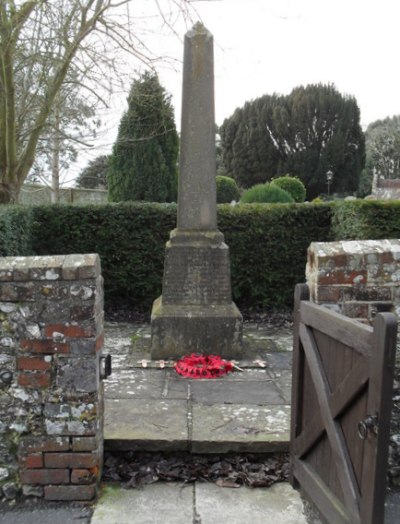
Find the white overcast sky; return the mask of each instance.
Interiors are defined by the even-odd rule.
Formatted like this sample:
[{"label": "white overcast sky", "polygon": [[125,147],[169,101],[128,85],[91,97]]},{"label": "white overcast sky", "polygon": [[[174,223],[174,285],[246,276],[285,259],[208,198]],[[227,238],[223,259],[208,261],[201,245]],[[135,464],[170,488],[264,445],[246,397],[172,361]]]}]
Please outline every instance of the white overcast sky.
[{"label": "white overcast sky", "polygon": [[[193,2],[207,28],[213,33],[215,44],[216,119],[219,124],[247,100],[275,92],[287,94],[296,86],[319,82],[335,84],[341,93],[355,95],[361,110],[361,121],[364,127],[374,120],[400,113],[400,0],[206,0]],[[160,77],[167,90],[173,94],[175,108],[179,111],[181,87],[181,70],[172,71],[159,67]],[[175,58],[181,60],[183,49],[179,39],[172,37],[158,42]],[[184,25],[177,25],[175,30],[185,33]]]},{"label": "white overcast sky", "polygon": [[[287,94],[296,86],[312,83],[334,83],[341,93],[355,95],[361,111],[361,123],[364,128],[372,121],[400,114],[400,0],[192,0],[203,24],[214,34],[215,62],[215,89],[216,123],[220,124],[246,101],[274,92]],[[172,94],[178,128],[180,128],[180,116],[183,45],[183,35],[192,23],[171,16],[167,19],[174,22],[175,35],[160,24],[160,18],[155,15],[155,0],[131,0],[131,10],[140,23],[142,37],[150,49],[157,55],[172,57],[172,62],[156,62],[156,69],[166,90]],[[92,151],[92,157],[109,152],[116,135],[120,117],[127,106],[125,93],[116,96],[107,124],[108,132]],[[174,0],[157,0],[166,13],[174,9]],[[132,65],[132,78],[138,65]],[[127,93],[130,86],[128,81],[126,88]]]}]

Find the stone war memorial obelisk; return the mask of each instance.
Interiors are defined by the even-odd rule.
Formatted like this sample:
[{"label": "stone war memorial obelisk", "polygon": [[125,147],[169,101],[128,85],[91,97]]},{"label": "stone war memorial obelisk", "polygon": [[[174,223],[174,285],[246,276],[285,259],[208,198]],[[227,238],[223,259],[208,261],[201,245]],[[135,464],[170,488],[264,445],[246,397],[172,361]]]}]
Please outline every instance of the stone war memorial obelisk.
[{"label": "stone war memorial obelisk", "polygon": [[211,33],[199,22],[185,35],[184,54],[181,138],[177,228],[172,231],[166,246],[162,295],[154,302],[151,317],[151,359],[177,358],[193,352],[218,355],[228,358],[239,358],[242,351],[242,315],[232,300],[230,273],[229,248],[224,242],[223,234],[217,229],[214,91],[213,40]]}]

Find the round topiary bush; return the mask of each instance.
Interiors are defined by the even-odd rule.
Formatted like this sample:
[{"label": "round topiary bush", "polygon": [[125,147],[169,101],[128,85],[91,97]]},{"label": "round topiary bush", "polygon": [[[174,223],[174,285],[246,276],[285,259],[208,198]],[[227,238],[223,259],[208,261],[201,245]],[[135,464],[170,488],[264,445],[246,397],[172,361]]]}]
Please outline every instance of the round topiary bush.
[{"label": "round topiary bush", "polygon": [[217,203],[229,203],[233,201],[238,201],[240,197],[240,192],[235,180],[231,178],[226,176],[218,175],[216,178],[217,200]]},{"label": "round topiary bush", "polygon": [[286,191],[277,186],[271,184],[265,183],[267,184],[258,184],[250,188],[243,194],[241,199],[241,203],[293,203],[294,200],[290,194]]},{"label": "round topiary bush", "polygon": [[295,202],[301,203],[305,201],[306,195],[306,189],[303,183],[299,178],[288,175],[271,180],[271,184],[280,188],[284,190],[290,194]]}]

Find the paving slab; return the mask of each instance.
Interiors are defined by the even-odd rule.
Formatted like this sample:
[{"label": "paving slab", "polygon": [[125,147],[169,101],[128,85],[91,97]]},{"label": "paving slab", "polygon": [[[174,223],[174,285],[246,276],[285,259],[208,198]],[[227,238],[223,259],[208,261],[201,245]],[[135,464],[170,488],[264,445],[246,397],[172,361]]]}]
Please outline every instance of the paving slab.
[{"label": "paving slab", "polygon": [[6,503],[0,505],[0,524],[89,524],[91,520],[91,508],[71,503],[48,503],[50,502],[34,499],[28,499],[24,501],[18,501],[15,505],[11,506]]},{"label": "paving slab", "polygon": [[191,397],[194,402],[204,404],[230,404],[279,405],[285,402],[279,390],[276,386],[272,378],[264,372],[264,380],[260,380],[254,381],[246,377],[247,370],[245,370],[243,378],[227,380],[222,379],[210,380],[194,380],[191,385]]},{"label": "paving slab", "polygon": [[292,353],[287,351],[288,352],[282,351],[278,351],[274,352],[266,352],[265,356],[267,361],[267,365],[268,369],[281,370],[285,369],[291,371],[292,367]]},{"label": "paving slab", "polygon": [[162,395],[163,398],[172,399],[187,399],[190,397],[191,385],[193,381],[180,376],[175,370],[167,370]]},{"label": "paving slab", "polygon": [[224,404],[212,405],[192,404],[192,417],[193,421],[191,437],[191,452],[196,453],[249,452],[280,452],[287,451],[290,438],[290,405],[277,405],[263,406],[236,404]]},{"label": "paving slab", "polygon": [[105,397],[109,399],[126,399],[130,398],[135,399],[160,399],[164,388],[165,380],[165,370],[157,369],[134,369],[130,368],[120,370],[116,373],[113,373],[104,383]]},{"label": "paving slab", "polygon": [[279,391],[282,397],[286,403],[291,404],[291,394],[292,376],[292,372],[285,369],[279,370],[268,370],[268,374],[273,380],[274,385]]},{"label": "paving slab", "polygon": [[155,450],[173,451],[177,450],[188,450],[187,401],[179,400],[167,400],[141,399],[137,401],[130,399],[105,399],[104,437],[106,448],[111,449],[132,450],[145,449],[150,451]]},{"label": "paving slab", "polygon": [[303,505],[300,495],[287,483],[278,483],[268,488],[258,488],[254,489],[243,487],[236,489],[221,488],[209,483],[196,483],[196,511],[202,524],[214,524],[218,523],[241,524],[247,523],[256,524],[307,524],[303,511]]},{"label": "paving slab", "polygon": [[108,487],[103,490],[92,517],[91,524],[192,524],[194,512],[193,504],[194,496],[193,491],[195,486],[178,483],[157,483],[146,486],[142,489],[124,490],[114,487]]}]

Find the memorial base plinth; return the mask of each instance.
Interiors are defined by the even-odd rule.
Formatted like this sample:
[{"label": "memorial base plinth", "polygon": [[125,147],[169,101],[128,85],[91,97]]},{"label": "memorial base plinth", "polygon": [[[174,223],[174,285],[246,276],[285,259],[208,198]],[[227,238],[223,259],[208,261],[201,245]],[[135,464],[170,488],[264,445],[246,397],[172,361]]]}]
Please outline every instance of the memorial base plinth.
[{"label": "memorial base plinth", "polygon": [[163,305],[161,296],[154,302],[151,317],[151,360],[174,358],[175,359],[191,353],[216,354],[226,358],[239,359],[242,355],[242,316],[235,303],[220,305]]}]

